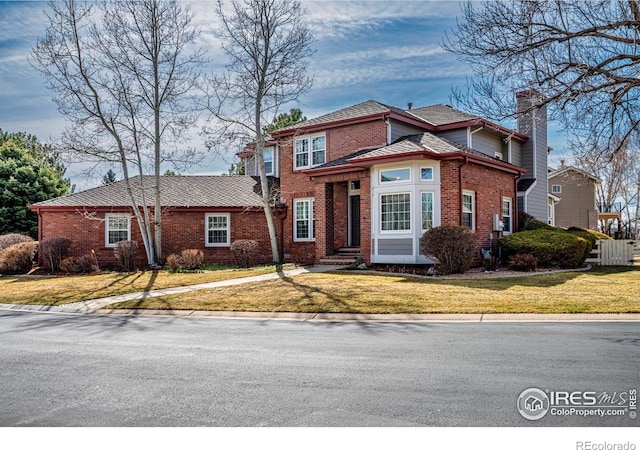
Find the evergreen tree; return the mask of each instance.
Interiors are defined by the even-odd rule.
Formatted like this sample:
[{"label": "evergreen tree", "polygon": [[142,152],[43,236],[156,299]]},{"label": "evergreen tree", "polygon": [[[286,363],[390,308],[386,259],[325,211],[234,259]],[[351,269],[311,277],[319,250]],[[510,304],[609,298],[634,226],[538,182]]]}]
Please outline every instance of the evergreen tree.
[{"label": "evergreen tree", "polygon": [[34,136],[23,133],[7,133],[0,131],[0,234],[17,233],[26,234],[37,239],[38,224],[37,215],[27,209],[28,205],[60,196],[70,192],[70,181],[63,177],[66,170],[63,165],[56,161],[49,147],[40,144]]}]

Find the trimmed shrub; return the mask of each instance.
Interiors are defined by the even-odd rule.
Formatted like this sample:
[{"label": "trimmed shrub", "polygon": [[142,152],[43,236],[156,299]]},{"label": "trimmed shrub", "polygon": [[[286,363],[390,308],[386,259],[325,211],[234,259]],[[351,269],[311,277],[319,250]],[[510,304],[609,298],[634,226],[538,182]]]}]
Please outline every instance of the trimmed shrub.
[{"label": "trimmed shrub", "polygon": [[0,251],[4,250],[12,245],[23,242],[32,242],[35,240],[29,236],[15,233],[0,235]]},{"label": "trimmed shrub", "polygon": [[438,261],[438,272],[443,274],[460,273],[464,273],[471,267],[473,256],[473,248],[476,241],[475,234],[469,229],[465,227],[453,226],[441,226],[432,228],[423,235],[420,240],[420,251],[426,256],[435,257]]},{"label": "trimmed shrub", "polygon": [[116,258],[121,269],[126,272],[130,272],[134,270],[135,266],[135,255],[138,248],[138,244],[137,241],[119,241],[114,249],[114,254]]},{"label": "trimmed shrub", "polygon": [[249,240],[245,239],[243,240],[237,240],[232,243],[230,249],[239,267],[246,268],[250,266],[251,260],[257,256],[259,248],[258,242],[255,240]]},{"label": "trimmed shrub", "polygon": [[521,231],[525,230],[527,225],[531,220],[535,220],[535,217],[530,214],[523,211],[519,211],[521,212],[518,212],[518,230]]},{"label": "trimmed shrub", "polygon": [[563,268],[577,268],[581,266],[584,260],[584,253],[588,243],[585,239],[579,237],[558,228],[551,229],[538,229],[527,231],[518,232],[507,236],[503,236],[499,241],[502,246],[505,257],[509,257],[515,255],[525,253],[530,253],[538,259],[538,264],[543,267],[549,267],[557,265]]},{"label": "trimmed shrub", "polygon": [[509,258],[509,267],[514,270],[519,271],[523,271],[527,272],[536,270],[538,263],[538,259],[533,255],[529,253],[523,253],[514,255]]},{"label": "trimmed shrub", "polygon": [[548,223],[543,222],[536,219],[532,219],[528,221],[523,230],[530,230],[528,231],[540,229],[551,230],[559,230],[559,228],[548,224]]},{"label": "trimmed shrub", "polygon": [[32,241],[27,241],[14,244],[0,251],[0,274],[25,274],[29,272],[33,266],[33,260],[35,255],[36,247],[35,243]]},{"label": "trimmed shrub", "polygon": [[50,271],[52,272],[56,272],[60,271],[60,265],[63,259],[67,257],[69,249],[71,245],[71,240],[63,237],[55,237],[42,241],[39,246],[39,251],[40,255]]},{"label": "trimmed shrub", "polygon": [[167,257],[167,265],[169,266],[169,270],[173,272],[178,272],[184,270],[198,270],[202,269],[204,262],[204,254],[202,250],[196,249],[184,249],[180,255],[172,254]]},{"label": "trimmed shrub", "polygon": [[196,249],[186,249],[181,252],[180,256],[182,267],[186,270],[198,270],[202,268],[204,261],[204,254],[202,250]]},{"label": "trimmed shrub", "polygon": [[90,255],[85,255],[78,257],[70,257],[66,258],[61,262],[60,267],[63,272],[71,274],[83,274],[95,272],[99,270],[97,265],[96,265],[94,257]]}]

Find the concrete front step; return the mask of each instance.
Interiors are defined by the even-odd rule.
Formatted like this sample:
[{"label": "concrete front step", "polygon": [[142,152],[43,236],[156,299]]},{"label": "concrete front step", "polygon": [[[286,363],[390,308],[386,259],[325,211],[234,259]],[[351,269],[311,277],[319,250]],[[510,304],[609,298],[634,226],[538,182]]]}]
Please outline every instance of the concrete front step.
[{"label": "concrete front step", "polygon": [[341,258],[337,257],[333,256],[335,257],[327,257],[329,258],[320,259],[320,264],[341,265],[349,265],[355,262],[355,258]]}]

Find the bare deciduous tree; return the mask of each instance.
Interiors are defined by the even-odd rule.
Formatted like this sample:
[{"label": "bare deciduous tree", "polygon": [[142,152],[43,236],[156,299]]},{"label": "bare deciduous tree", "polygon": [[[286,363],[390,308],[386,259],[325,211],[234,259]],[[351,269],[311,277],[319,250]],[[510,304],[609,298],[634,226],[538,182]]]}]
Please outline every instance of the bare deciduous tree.
[{"label": "bare deciduous tree", "polygon": [[[638,197],[640,186],[640,160],[636,154],[638,149],[632,149],[627,142],[618,143],[614,147],[617,151],[610,149],[592,149],[587,142],[573,141],[573,147],[578,150],[574,151],[576,166],[600,178],[601,183],[596,186],[596,204],[600,212],[618,212],[621,216],[621,225],[631,234],[637,234],[638,220]],[[609,232],[607,221],[601,221],[600,226],[603,231]],[[635,231],[631,232],[634,227]]]},{"label": "bare deciduous tree", "polygon": [[220,125],[209,131],[209,145],[218,145],[238,139],[251,142],[259,170],[263,203],[271,244],[273,261],[280,262],[280,257],[272,206],[273,198],[264,168],[263,151],[265,147],[265,137],[263,126],[271,123],[283,106],[296,100],[312,86],[312,78],[307,75],[308,59],[313,53],[311,46],[313,38],[303,22],[305,11],[298,0],[231,0],[230,12],[226,14],[222,0],[218,0],[216,11],[222,23],[221,37],[224,50],[229,59],[226,74],[213,80],[210,86],[208,109]]},{"label": "bare deciduous tree", "polygon": [[456,54],[473,69],[474,75],[466,90],[453,92],[454,101],[475,112],[500,120],[512,115],[515,108],[512,102],[514,91],[533,88],[543,93],[553,118],[560,119],[568,133],[588,138],[594,149],[611,148],[612,143],[619,143],[638,135],[640,128],[640,2],[633,0],[608,1],[556,0],[552,1],[513,1],[467,2],[462,9],[462,17],[452,35],[446,36],[442,46]]},{"label": "bare deciduous tree", "polygon": [[[175,0],[107,1],[99,4],[65,0],[49,2],[47,35],[39,39],[33,50],[34,64],[44,76],[48,87],[56,94],[54,99],[60,111],[70,123],[63,135],[61,146],[77,161],[116,163],[120,165],[133,210],[140,229],[149,264],[155,267],[162,259],[162,220],[160,180],[160,168],[163,163],[188,164],[194,161],[195,151],[176,149],[183,141],[185,131],[196,121],[189,95],[198,82],[200,66],[204,63],[203,51],[193,46],[199,31],[191,24],[192,13]],[[154,218],[150,214],[150,205],[147,201],[147,189],[152,191]],[[153,186],[145,186],[143,174],[153,174]],[[136,187],[131,184],[132,172],[141,177]],[[142,190],[141,203],[136,200],[135,191]]]}]

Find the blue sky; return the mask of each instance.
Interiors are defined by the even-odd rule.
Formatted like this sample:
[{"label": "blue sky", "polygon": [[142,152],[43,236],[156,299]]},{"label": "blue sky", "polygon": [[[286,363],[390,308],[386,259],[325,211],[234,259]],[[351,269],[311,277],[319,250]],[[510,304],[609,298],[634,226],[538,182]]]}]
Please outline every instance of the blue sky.
[{"label": "blue sky", "polygon": [[[404,108],[409,101],[416,107],[438,103],[449,104],[452,87],[464,87],[466,78],[471,75],[471,70],[439,46],[445,32],[453,29],[461,7],[456,1],[320,1],[302,0],[308,11],[308,24],[316,39],[314,56],[308,69],[316,76],[313,89],[301,99],[300,109],[310,118],[369,99]],[[36,40],[45,30],[44,1],[2,1],[0,5],[0,128],[6,131],[24,131],[37,135],[40,140],[47,141],[57,138],[64,127],[64,120],[59,114],[40,76],[29,64],[28,55]],[[220,71],[224,65],[224,56],[212,32],[216,22],[213,1],[193,1],[192,7],[196,13],[196,20],[203,30],[200,43],[206,47],[213,62],[211,71]],[[226,170],[232,158],[210,156],[203,165],[193,167],[190,173],[218,173]],[[555,149],[552,161],[567,157],[562,136],[552,132],[549,143]],[[79,178],[81,168],[70,166],[68,174],[81,186],[92,182]],[[203,142],[194,131],[191,146],[202,148]]]}]

